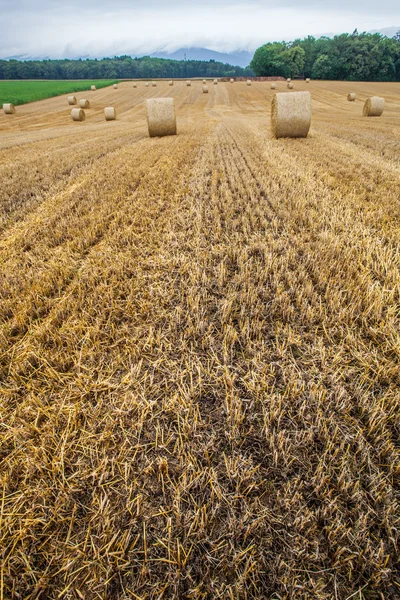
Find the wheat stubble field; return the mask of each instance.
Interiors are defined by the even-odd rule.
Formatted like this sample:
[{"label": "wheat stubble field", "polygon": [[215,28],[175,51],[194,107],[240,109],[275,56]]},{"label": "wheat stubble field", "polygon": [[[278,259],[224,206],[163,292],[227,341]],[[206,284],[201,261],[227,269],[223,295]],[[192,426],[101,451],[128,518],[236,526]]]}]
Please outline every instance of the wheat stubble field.
[{"label": "wheat stubble field", "polygon": [[[400,84],[295,82],[295,89],[313,93],[313,123],[308,140],[272,140],[268,115],[272,96],[268,83],[220,83],[203,96],[200,82],[168,84],[160,81],[155,89],[126,84],[85,94],[93,106],[83,123],[72,123],[65,96],[19,107],[16,116],[0,115],[0,599],[209,599],[384,600],[400,598],[399,548],[400,410]],[[143,100],[152,97],[175,96],[179,136],[149,139]],[[386,110],[381,118],[361,118],[363,100],[372,93],[386,97]],[[119,120],[105,123],[102,108],[115,105]],[[357,91],[357,103],[346,102],[348,91]]]}]

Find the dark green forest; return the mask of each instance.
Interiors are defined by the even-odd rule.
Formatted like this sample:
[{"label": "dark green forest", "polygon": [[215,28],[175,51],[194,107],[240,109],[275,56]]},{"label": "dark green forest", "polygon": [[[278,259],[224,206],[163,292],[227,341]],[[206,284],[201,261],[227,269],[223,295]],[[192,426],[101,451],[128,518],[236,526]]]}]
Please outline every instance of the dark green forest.
[{"label": "dark green forest", "polygon": [[10,60],[0,60],[0,80],[9,79],[38,79],[61,80],[144,78],[229,77],[253,75],[251,70],[214,61],[201,61],[195,60],[181,61],[147,57],[135,58],[128,56],[111,58],[98,59],[56,60],[34,60],[30,61]]},{"label": "dark green forest", "polygon": [[360,34],[356,31],[352,34],[346,34],[338,35],[332,38],[322,37],[317,39],[311,36],[288,43],[284,42],[267,43],[256,50],[250,66],[257,76],[270,76],[277,75],[287,77],[310,77],[314,79],[362,81],[400,81],[400,32],[391,39],[380,34]]}]

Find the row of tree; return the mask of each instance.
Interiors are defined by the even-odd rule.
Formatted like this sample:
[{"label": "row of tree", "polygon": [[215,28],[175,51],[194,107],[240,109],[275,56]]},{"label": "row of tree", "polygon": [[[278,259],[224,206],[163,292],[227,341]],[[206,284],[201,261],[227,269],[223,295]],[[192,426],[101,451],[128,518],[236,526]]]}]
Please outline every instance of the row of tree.
[{"label": "row of tree", "polygon": [[121,56],[112,58],[96,59],[24,61],[16,60],[0,60],[0,79],[40,79],[63,80],[96,79],[153,78],[229,77],[253,75],[249,68],[244,69],[240,67],[213,61],[202,61],[196,60],[180,61],[149,57],[133,58],[129,56]]},{"label": "row of tree", "polygon": [[269,75],[278,75],[286,77],[293,77],[302,76],[317,79],[367,81],[400,81],[400,32],[391,38],[377,34],[358,33],[356,29],[352,34],[342,34],[332,38],[322,37],[317,39],[311,36],[288,43],[284,42],[268,43],[257,49],[251,62],[250,66],[256,75],[260,76]]}]

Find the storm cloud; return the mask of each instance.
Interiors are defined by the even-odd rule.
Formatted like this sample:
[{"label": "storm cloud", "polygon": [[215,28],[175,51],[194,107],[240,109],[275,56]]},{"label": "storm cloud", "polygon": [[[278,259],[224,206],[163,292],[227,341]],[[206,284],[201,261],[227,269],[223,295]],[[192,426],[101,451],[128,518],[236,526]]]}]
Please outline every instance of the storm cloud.
[{"label": "storm cloud", "polygon": [[73,58],[82,56],[99,57],[121,54],[137,55],[159,51],[171,52],[182,47],[203,47],[222,52],[242,50],[253,50],[264,42],[272,40],[290,40],[310,34],[317,35],[352,31],[357,27],[359,31],[380,29],[400,24],[400,3],[396,0],[383,0],[378,3],[372,0],[338,0],[325,2],[309,0],[253,0],[246,3],[234,0],[205,0],[200,3],[196,0],[172,0],[168,3],[155,0],[140,2],[133,0],[116,0],[111,3],[104,0],[68,0],[62,4],[53,0],[19,0],[13,4],[0,0],[0,57],[22,56],[27,57]]}]

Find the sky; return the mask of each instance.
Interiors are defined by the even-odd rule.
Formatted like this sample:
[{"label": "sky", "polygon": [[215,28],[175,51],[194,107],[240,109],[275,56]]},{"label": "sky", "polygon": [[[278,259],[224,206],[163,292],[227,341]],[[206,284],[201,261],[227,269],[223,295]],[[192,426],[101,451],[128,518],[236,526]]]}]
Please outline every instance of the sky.
[{"label": "sky", "polygon": [[400,24],[400,0],[269,0],[200,0],[145,0],[65,0],[61,3],[56,0],[0,0],[0,58],[17,56],[38,58],[47,57],[56,58],[101,57],[125,54],[142,55],[158,51],[171,52],[184,47],[203,47],[220,52],[231,52],[241,50],[253,51],[266,41],[281,40],[289,41],[299,37],[347,32],[376,30]]}]

